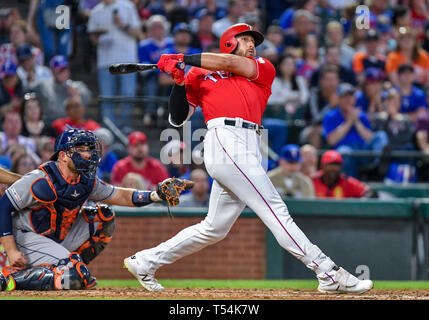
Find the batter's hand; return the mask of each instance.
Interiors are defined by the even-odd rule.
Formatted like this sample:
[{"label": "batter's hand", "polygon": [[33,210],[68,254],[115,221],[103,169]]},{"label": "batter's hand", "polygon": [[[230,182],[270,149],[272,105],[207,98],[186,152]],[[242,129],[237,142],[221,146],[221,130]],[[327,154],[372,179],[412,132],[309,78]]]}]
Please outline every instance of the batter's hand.
[{"label": "batter's hand", "polygon": [[160,61],[157,65],[159,69],[160,69],[164,72],[168,73],[172,75],[173,79],[177,84],[182,85],[185,80],[185,72],[177,66],[180,61],[174,58],[166,57],[168,58],[160,59]]},{"label": "batter's hand", "polygon": [[179,61],[183,62],[183,54],[162,54],[157,64],[158,69],[164,72],[169,72],[166,70],[165,69],[168,61],[172,60],[176,61],[175,62],[176,65]]}]

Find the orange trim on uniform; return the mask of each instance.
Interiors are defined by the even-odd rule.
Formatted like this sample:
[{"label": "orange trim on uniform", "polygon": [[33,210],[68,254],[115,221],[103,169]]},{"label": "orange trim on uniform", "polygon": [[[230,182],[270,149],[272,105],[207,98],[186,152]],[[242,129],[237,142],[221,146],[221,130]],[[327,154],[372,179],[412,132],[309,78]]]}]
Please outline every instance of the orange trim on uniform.
[{"label": "orange trim on uniform", "polygon": [[[57,194],[55,190],[51,184],[50,185],[50,181],[44,178],[38,178],[31,184],[30,188],[30,192],[33,197],[33,198],[42,203],[49,204],[51,204],[55,202],[58,198]],[[46,180],[51,188],[54,192],[55,196],[55,199],[52,201],[44,201],[35,196],[32,190],[33,184],[42,179]]]},{"label": "orange trim on uniform", "polygon": [[107,217],[104,216],[101,209],[101,206],[97,204],[98,212],[101,222],[102,221],[106,222],[112,220],[115,216],[114,212],[113,211],[112,209],[112,213],[113,212],[112,216],[107,218]]},{"label": "orange trim on uniform", "polygon": [[41,167],[40,165],[39,169],[43,171],[45,173],[46,177],[46,179],[52,190],[54,191],[56,198],[58,198],[55,188],[52,181],[51,180],[49,175],[45,170],[42,165]]}]

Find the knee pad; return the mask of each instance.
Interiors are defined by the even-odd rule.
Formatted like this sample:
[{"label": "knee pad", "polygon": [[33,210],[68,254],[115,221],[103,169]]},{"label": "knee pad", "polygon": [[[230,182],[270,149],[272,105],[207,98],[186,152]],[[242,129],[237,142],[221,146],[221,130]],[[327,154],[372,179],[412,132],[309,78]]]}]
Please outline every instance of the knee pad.
[{"label": "knee pad", "polygon": [[115,229],[115,213],[109,206],[102,204],[98,204],[95,206],[84,207],[82,211],[86,220],[90,225],[95,222],[99,222],[98,228],[91,233],[91,237],[76,250],[80,255],[84,263],[88,264],[97,256],[102,252],[111,240]]}]

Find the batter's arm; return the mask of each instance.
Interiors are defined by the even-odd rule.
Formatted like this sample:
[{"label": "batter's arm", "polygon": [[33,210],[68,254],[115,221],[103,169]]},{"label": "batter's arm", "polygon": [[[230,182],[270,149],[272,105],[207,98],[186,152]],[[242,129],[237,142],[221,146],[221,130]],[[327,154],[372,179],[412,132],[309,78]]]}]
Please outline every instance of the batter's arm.
[{"label": "batter's arm", "polygon": [[6,184],[10,185],[12,184],[21,178],[22,176],[18,174],[12,172],[0,167],[0,184]]},{"label": "batter's arm", "polygon": [[184,55],[184,60],[185,64],[200,67],[208,70],[215,71],[225,71],[248,78],[253,78],[256,76],[257,70],[255,62],[245,57],[232,54],[212,53],[208,53],[204,53],[191,55]]}]

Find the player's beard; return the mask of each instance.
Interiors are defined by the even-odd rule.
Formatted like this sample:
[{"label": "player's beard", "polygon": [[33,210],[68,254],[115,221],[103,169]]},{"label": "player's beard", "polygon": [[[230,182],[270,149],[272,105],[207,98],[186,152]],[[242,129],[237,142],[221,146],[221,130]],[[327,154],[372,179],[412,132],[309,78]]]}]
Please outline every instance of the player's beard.
[{"label": "player's beard", "polygon": [[68,169],[73,173],[75,174],[79,174],[79,172],[77,171],[73,161],[72,160],[68,162],[67,165]]}]

